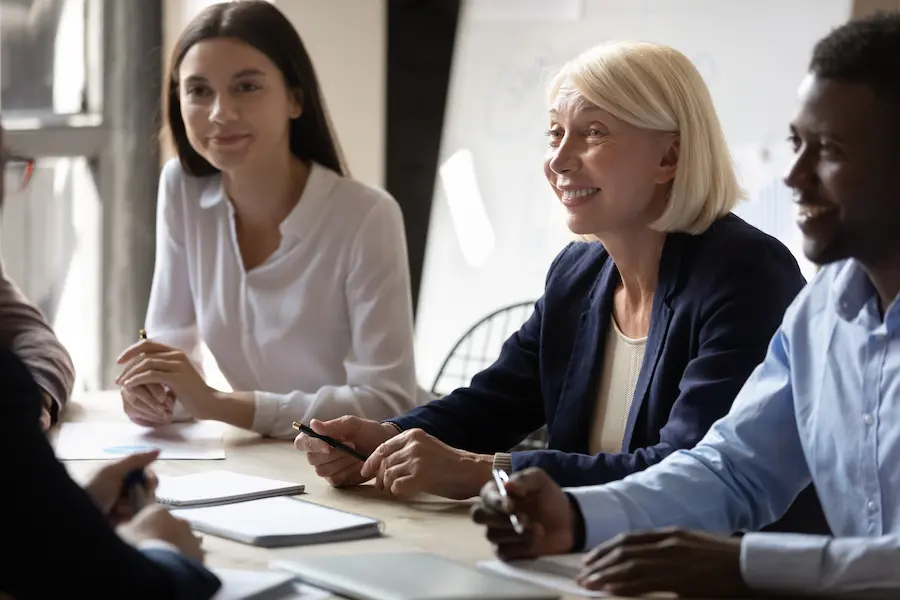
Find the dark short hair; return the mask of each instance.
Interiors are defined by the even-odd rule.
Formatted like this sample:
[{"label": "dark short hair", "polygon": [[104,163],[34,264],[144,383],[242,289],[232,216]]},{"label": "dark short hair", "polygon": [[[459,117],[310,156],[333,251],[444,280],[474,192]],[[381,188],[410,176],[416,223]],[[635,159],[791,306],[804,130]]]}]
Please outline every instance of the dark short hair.
[{"label": "dark short hair", "polygon": [[878,12],[871,16],[851,21],[833,30],[815,45],[809,68],[810,72],[821,78],[864,84],[883,95],[896,106],[900,107],[900,13]]},{"label": "dark short hair", "polygon": [[299,35],[290,22],[274,5],[265,0],[237,0],[209,5],[188,24],[176,42],[170,62],[168,82],[164,91],[163,101],[166,111],[166,122],[183,168],[189,175],[202,176],[215,174],[219,170],[201,156],[189,143],[182,116],[179,92],[178,71],[185,54],[196,44],[207,39],[232,38],[240,40],[265,54],[281,71],[287,87],[299,92],[303,108],[301,116],[290,121],[289,141],[291,153],[304,162],[316,162],[342,175],[346,173],[339,146],[332,131],[313,65]]}]

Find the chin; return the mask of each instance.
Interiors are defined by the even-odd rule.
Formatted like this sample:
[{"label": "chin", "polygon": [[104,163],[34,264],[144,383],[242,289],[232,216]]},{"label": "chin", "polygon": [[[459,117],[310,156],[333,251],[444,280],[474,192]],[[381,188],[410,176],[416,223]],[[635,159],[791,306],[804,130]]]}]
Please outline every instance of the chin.
[{"label": "chin", "polygon": [[821,240],[805,237],[803,245],[803,252],[806,258],[818,266],[822,266],[850,258],[850,256],[841,245],[830,241]]}]

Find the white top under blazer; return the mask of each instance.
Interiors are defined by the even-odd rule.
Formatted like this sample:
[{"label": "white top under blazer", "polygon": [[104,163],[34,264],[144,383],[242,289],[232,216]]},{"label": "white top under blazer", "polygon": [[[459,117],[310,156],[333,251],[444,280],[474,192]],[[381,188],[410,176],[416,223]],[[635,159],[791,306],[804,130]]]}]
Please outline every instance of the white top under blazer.
[{"label": "white top under blazer", "polygon": [[236,390],[255,392],[254,432],[279,437],[293,437],[292,420],[327,419],[349,414],[380,421],[403,413],[415,407],[417,390],[413,350],[413,328],[409,270],[402,214],[395,200],[385,192],[313,164],[299,202],[281,224],[282,241],[277,251],[259,266],[245,272],[234,227],[234,208],[224,192],[221,175],[196,178],[185,173],[176,158],[164,165],[159,188],[155,266],[146,324],[148,337],[185,351],[199,369],[201,340],[207,345],[227,382]]}]

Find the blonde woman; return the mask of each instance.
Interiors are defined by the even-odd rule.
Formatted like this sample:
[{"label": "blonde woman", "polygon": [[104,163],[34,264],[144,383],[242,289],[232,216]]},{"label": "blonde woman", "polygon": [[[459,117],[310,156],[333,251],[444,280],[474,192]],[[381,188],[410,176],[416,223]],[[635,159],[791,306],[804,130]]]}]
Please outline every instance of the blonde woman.
[{"label": "blonde woman", "polygon": [[[694,65],[679,51],[661,45],[628,42],[604,44],[588,50],[563,67],[550,86],[544,173],[559,202],[566,206],[570,231],[597,241],[572,243],[556,257],[547,276],[545,292],[524,326],[506,342],[496,362],[473,379],[470,386],[384,423],[349,417],[312,425],[318,431],[347,441],[372,455],[365,465],[302,434],[295,442],[321,474],[336,485],[356,484],[375,477],[378,486],[402,495],[425,491],[458,499],[476,495],[496,467],[513,472],[534,466],[543,468],[561,486],[576,486],[616,481],[659,462],[676,450],[693,447],[716,420],[727,413],[739,389],[762,358],[787,306],[805,283],[795,259],[781,243],[729,213],[742,195],[710,95]],[[549,449],[508,453],[509,449],[545,423],[549,430]],[[808,523],[787,526],[808,529]]]}]

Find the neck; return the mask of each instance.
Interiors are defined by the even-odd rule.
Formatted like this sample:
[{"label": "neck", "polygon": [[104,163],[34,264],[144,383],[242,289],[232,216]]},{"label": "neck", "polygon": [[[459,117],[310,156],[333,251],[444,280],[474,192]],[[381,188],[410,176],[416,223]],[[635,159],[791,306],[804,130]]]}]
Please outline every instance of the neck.
[{"label": "neck", "polygon": [[646,229],[598,236],[613,260],[619,272],[627,301],[629,305],[638,307],[652,304],[652,300],[655,293],[658,279],[659,265],[667,233]]},{"label": "neck", "polygon": [[860,263],[868,275],[878,295],[880,312],[883,316],[891,304],[900,294],[900,247],[893,252],[887,255],[888,257],[876,263]]},{"label": "neck", "polygon": [[222,174],[225,191],[232,203],[239,222],[250,225],[280,225],[297,204],[309,174],[309,167],[289,153],[283,153],[276,159],[265,161],[265,164],[255,165]]}]

